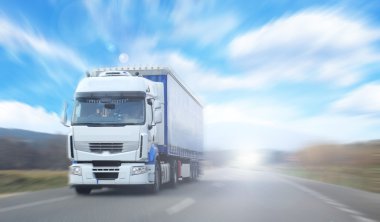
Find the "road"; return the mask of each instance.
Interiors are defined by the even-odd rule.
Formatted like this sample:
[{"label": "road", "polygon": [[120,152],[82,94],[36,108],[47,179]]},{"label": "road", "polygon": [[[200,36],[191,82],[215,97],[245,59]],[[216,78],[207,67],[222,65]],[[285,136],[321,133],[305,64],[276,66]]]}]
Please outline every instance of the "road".
[{"label": "road", "polygon": [[148,194],[141,189],[115,190],[102,190],[94,192],[89,196],[77,196],[70,188],[64,188],[34,192],[2,198],[0,200],[0,221],[30,222],[81,221],[152,221],[165,222],[178,221],[237,222],[241,221],[286,222],[309,221],[314,222],[349,222],[353,221],[364,222],[380,221],[380,195],[348,188],[279,175],[272,172],[231,168],[221,168],[207,171],[198,182],[185,183],[174,189],[167,188],[155,195]]}]

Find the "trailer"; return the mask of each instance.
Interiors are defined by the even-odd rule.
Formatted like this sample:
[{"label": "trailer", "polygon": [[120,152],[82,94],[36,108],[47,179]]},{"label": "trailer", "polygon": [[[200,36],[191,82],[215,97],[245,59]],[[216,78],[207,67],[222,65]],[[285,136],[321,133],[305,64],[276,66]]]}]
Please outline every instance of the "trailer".
[{"label": "trailer", "polygon": [[200,170],[199,162],[203,151],[203,107],[199,101],[169,68],[138,69],[126,67],[111,67],[109,68],[99,68],[86,73],[86,78],[81,80],[76,89],[74,97],[75,102],[70,126],[67,122],[66,109],[62,120],[63,124],[70,127],[71,131],[68,136],[68,157],[72,162],[70,167],[69,182],[70,186],[75,188],[77,194],[89,194],[92,189],[107,187],[119,187],[133,185],[146,186],[151,192],[158,192],[162,184],[167,183],[174,188],[180,180],[194,180],[199,176]]}]

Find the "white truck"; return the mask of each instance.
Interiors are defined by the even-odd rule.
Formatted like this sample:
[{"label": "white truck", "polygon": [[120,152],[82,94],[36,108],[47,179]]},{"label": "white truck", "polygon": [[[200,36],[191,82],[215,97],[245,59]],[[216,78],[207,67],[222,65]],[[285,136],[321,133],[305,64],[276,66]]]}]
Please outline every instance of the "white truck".
[{"label": "white truck", "polygon": [[166,68],[138,69],[126,67],[111,67],[109,68],[100,68],[86,73],[86,77],[80,81],[75,91],[73,111],[71,122],[67,122],[66,106],[61,120],[63,124],[71,128],[67,141],[67,149],[68,157],[71,161],[69,177],[69,185],[74,188],[78,194],[89,194],[91,190],[106,187],[119,187],[133,185],[144,185],[152,192],[157,192],[162,184],[168,183],[173,187],[182,179],[196,179],[200,172],[199,161],[201,157],[203,148],[203,109],[201,104],[178,79],[171,70]]}]

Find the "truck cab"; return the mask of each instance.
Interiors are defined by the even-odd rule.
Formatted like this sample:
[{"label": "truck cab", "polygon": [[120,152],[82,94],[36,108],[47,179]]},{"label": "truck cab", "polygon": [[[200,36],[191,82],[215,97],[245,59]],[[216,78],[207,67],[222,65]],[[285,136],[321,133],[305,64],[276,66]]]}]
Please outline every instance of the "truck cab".
[{"label": "truck cab", "polygon": [[89,193],[92,189],[115,185],[155,185],[155,165],[158,153],[156,145],[162,143],[162,139],[157,132],[162,119],[163,100],[159,100],[163,89],[162,83],[153,82],[140,76],[133,75],[125,71],[97,71],[80,81],[75,91],[73,111],[71,123],[71,131],[68,137],[68,156],[72,163],[69,178],[69,184],[74,187],[78,193]]}]

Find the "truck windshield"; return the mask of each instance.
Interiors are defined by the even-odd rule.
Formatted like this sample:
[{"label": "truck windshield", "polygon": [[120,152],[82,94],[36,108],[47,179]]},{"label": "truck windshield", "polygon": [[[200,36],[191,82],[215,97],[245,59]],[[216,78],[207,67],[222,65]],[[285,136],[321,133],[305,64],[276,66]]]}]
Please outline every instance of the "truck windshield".
[{"label": "truck windshield", "polygon": [[77,98],[75,102],[75,106],[74,111],[72,122],[73,125],[141,125],[145,123],[145,113],[144,98]]}]

